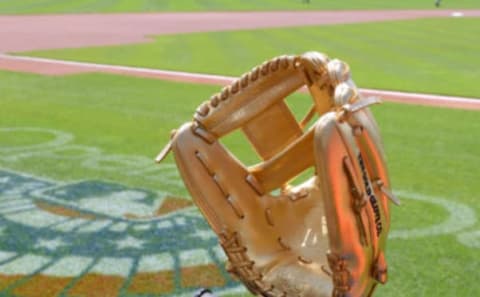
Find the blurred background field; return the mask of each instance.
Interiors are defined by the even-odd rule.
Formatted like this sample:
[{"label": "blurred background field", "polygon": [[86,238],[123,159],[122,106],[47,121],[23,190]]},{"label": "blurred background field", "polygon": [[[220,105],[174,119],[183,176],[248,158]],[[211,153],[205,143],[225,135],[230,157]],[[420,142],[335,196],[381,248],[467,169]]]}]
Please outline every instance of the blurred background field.
[{"label": "blurred background field", "polygon": [[480,49],[480,20],[476,18],[440,18],[419,20],[292,28],[168,35],[156,37],[153,42],[133,45],[40,51],[20,53],[24,55],[69,60],[185,71],[192,72],[238,76],[260,62],[278,55],[302,53],[311,50],[317,50],[348,62],[351,67],[354,79],[362,87],[476,97],[480,92],[480,85],[476,82],[480,74],[480,60],[478,56]]}]

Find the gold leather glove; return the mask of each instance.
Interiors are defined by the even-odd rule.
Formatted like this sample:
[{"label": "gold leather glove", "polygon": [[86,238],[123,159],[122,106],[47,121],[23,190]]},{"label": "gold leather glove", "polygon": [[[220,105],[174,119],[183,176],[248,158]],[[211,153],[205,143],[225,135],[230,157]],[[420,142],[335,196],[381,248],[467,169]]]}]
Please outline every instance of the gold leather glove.
[{"label": "gold leather glove", "polygon": [[[156,160],[160,161],[172,148],[179,171],[193,199],[217,235],[228,258],[227,270],[245,284],[252,293],[264,296],[301,296],[310,297],[371,296],[377,284],[387,281],[387,266],[384,253],[390,222],[388,198],[396,200],[390,192],[390,185],[379,130],[367,106],[380,102],[374,98],[361,98],[351,78],[348,65],[316,52],[309,52],[299,56],[281,56],[266,62],[247,73],[200,106],[195,113],[193,121],[185,124],[174,133],[170,142]],[[218,140],[235,129],[241,129],[263,161],[248,168],[234,157]],[[299,124],[283,99],[303,86],[307,87],[313,99],[313,108]],[[314,168],[314,174],[309,180],[297,186],[288,185],[292,179],[309,168]],[[318,120],[307,129],[307,125],[314,115],[320,116]],[[271,194],[278,189],[280,194]]]}]

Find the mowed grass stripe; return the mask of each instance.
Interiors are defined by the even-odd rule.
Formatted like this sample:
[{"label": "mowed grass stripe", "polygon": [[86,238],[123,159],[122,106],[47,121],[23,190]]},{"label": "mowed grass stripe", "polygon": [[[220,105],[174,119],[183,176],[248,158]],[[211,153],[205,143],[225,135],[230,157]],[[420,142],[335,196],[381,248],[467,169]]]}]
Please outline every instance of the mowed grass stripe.
[{"label": "mowed grass stripe", "polygon": [[[330,9],[335,10],[339,9],[343,10],[348,9],[430,9],[434,8],[434,1],[428,0],[417,1],[413,0],[396,1],[366,0],[326,1],[314,0],[310,0],[308,4],[303,0],[266,0],[262,1],[248,0],[184,0],[180,1],[176,0],[141,0],[137,1],[125,0],[77,0],[73,1],[51,0],[36,1],[30,0],[4,0],[0,2],[0,13],[18,14],[37,13],[68,13],[91,12],[140,12],[163,11],[215,11],[238,10],[248,11],[249,10],[309,10]],[[442,8],[476,8],[480,7],[478,1],[474,0],[458,0],[456,1],[442,1]]]},{"label": "mowed grass stripe", "polygon": [[0,13],[10,14],[11,13],[24,13],[28,12],[35,13],[55,13],[64,12],[68,11],[75,12],[99,11],[98,2],[105,2],[105,0],[101,1],[83,0],[70,1],[56,0],[26,0],[24,1],[4,1],[0,2]]},{"label": "mowed grass stripe", "polygon": [[450,18],[361,24],[229,32],[219,32],[162,36],[156,37],[154,42],[134,45],[30,52],[22,54],[27,55],[60,59],[176,70],[237,76],[252,67],[271,57],[287,53],[301,53],[311,50],[317,50],[349,62],[355,79],[362,87],[474,97],[480,97],[480,86],[477,82],[480,72],[480,60],[477,55],[480,50],[480,43],[476,42],[480,33],[480,19],[466,18],[462,19]]},{"label": "mowed grass stripe", "polygon": [[[107,155],[141,156],[151,160],[151,166],[155,167],[153,159],[168,140],[169,131],[190,118],[194,107],[204,98],[208,97],[217,88],[208,86],[201,88],[188,85],[172,85],[164,82],[127,78],[119,76],[90,75],[60,78],[54,78],[6,73],[1,73],[0,84],[1,96],[0,127],[40,127],[71,133],[75,136],[74,145],[81,145],[100,149]],[[27,159],[17,162],[14,169],[33,173],[40,176],[50,176],[55,179],[101,179],[112,180],[131,185],[157,189],[161,181],[146,181],[141,176],[129,177],[120,167],[118,172],[103,172],[82,167],[80,160],[57,160],[49,158],[39,158],[32,163]],[[161,188],[157,190],[175,191],[175,188]],[[28,133],[18,137],[29,137]],[[184,96],[189,93],[197,95]],[[186,196],[185,190],[181,195]]]}]

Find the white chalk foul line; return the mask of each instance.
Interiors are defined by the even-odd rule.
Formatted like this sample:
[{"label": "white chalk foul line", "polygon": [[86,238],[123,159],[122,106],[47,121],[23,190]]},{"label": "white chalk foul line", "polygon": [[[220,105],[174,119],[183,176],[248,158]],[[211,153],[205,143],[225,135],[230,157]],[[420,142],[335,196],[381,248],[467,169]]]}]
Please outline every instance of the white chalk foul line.
[{"label": "white chalk foul line", "polygon": [[[82,70],[89,70],[110,73],[155,78],[165,80],[184,82],[189,82],[218,85],[223,85],[228,84],[234,81],[236,77],[218,75],[156,69],[137,67],[113,65],[70,61],[42,58],[21,56],[11,56],[0,53],[0,59],[5,59],[15,61],[19,61],[64,66],[68,66]],[[476,110],[480,110],[480,99],[429,94],[369,89],[360,89],[361,93],[367,96],[377,96],[381,97],[386,101],[408,104],[413,104],[434,106],[454,108]]]},{"label": "white chalk foul line", "polygon": [[394,91],[383,90],[367,89],[360,89],[363,95],[368,96],[376,96],[384,98],[386,101],[409,104],[418,104],[435,106],[470,109],[480,110],[480,98],[473,98],[449,96],[419,93],[413,93]]},{"label": "white chalk foul line", "polygon": [[191,81],[197,79],[205,80],[205,83],[214,84],[228,84],[237,78],[232,77],[217,75],[184,72],[178,71],[164,70],[148,68],[128,66],[113,65],[71,61],[43,58],[23,56],[13,56],[0,53],[0,58],[15,61],[20,61],[58,65],[76,67],[80,69],[95,70],[110,73],[120,73],[134,75],[134,74],[157,75],[156,78],[176,80],[175,78],[179,79],[183,78],[187,81]]}]

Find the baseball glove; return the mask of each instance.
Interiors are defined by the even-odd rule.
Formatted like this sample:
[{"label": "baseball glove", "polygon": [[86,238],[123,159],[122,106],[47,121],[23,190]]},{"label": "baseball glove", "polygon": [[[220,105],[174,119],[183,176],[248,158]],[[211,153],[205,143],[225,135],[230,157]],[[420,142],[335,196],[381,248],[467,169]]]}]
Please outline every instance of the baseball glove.
[{"label": "baseball glove", "polygon": [[[309,52],[299,56],[281,56],[266,62],[247,73],[200,106],[195,113],[193,120],[172,133],[171,141],[156,159],[160,162],[171,149],[184,182],[195,202],[216,234],[228,258],[227,270],[242,282],[254,294],[265,296],[335,296],[371,296],[377,284],[387,281],[387,266],[385,258],[385,246],[390,223],[388,200],[397,200],[390,192],[390,185],[379,130],[367,106],[380,102],[375,98],[361,98],[351,78],[348,64],[315,52]],[[241,129],[262,160],[259,164],[248,167],[241,162],[219,142],[220,138],[237,129]],[[299,123],[284,101],[287,96],[303,86],[307,87],[313,99],[313,107]],[[309,168],[314,168],[313,176],[298,186],[290,186],[292,179]],[[316,114],[320,118],[313,124],[308,124]]]}]

